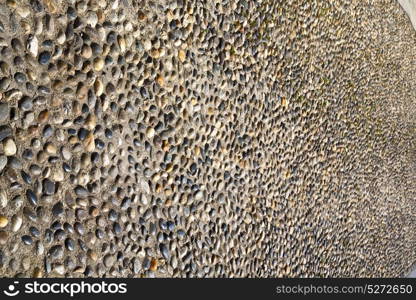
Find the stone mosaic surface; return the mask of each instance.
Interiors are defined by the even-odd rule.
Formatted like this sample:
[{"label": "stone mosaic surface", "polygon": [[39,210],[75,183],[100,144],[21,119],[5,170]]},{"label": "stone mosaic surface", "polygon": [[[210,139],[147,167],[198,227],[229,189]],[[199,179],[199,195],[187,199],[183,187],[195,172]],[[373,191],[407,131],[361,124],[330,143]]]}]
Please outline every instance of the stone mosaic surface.
[{"label": "stone mosaic surface", "polygon": [[396,1],[389,0],[289,0],[138,1],[128,0],[0,0],[0,276],[11,277],[277,277],[403,276],[416,261],[415,172],[415,35],[410,22]]}]

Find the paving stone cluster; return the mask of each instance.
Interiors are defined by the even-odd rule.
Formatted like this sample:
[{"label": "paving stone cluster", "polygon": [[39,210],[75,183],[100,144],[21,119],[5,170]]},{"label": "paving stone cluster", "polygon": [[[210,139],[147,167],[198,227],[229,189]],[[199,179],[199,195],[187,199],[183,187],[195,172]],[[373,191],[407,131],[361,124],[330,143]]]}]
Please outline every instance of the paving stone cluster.
[{"label": "paving stone cluster", "polygon": [[1,0],[0,5],[0,275],[22,277],[277,277],[400,276],[406,273],[416,260],[415,145],[415,68],[412,63],[416,53],[411,25],[395,1],[241,0],[150,0]]}]

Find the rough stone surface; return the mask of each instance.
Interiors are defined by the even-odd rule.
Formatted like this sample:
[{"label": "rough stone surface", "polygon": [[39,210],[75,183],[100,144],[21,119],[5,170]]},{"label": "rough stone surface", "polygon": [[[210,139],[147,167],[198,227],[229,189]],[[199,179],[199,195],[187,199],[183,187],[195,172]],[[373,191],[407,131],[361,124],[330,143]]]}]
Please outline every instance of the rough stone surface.
[{"label": "rough stone surface", "polygon": [[292,0],[221,0],[205,1],[69,0],[9,0],[0,3],[0,261],[7,260],[7,266],[0,266],[0,277],[306,277],[403,276],[416,261],[416,165],[416,100],[416,36],[409,19],[395,0]]}]

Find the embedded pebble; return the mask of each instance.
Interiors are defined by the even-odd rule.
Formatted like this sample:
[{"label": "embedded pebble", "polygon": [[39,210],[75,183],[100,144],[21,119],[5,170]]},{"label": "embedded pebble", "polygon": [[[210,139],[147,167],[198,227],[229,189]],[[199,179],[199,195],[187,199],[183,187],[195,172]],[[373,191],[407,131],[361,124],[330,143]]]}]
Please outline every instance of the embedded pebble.
[{"label": "embedded pebble", "polygon": [[0,155],[0,172],[4,169],[7,164],[7,157],[4,155]]},{"label": "embedded pebble", "polygon": [[29,52],[33,57],[37,57],[38,53],[39,46],[37,37],[35,36],[31,36],[33,37],[29,37],[28,41],[27,48]]},{"label": "embedded pebble", "polygon": [[15,232],[19,231],[22,225],[23,221],[22,217],[18,216],[19,215],[14,215],[11,220],[11,228],[13,232]]},{"label": "embedded pebble", "polygon": [[51,58],[51,53],[47,51],[45,51],[39,54],[39,59],[38,59],[40,64],[43,65],[44,65],[48,64]]},{"label": "embedded pebble", "polygon": [[9,138],[4,141],[3,140],[3,144],[4,154],[7,156],[12,156],[16,154],[17,150],[16,144],[15,143],[13,139]]},{"label": "embedded pebble", "polygon": [[7,242],[9,235],[6,231],[0,231],[0,245],[5,245]]},{"label": "embedded pebble", "polygon": [[4,126],[0,126],[0,141],[2,141],[7,138],[11,136],[12,136],[12,130],[9,126],[5,125]]},{"label": "embedded pebble", "polygon": [[8,221],[7,217],[0,215],[0,228],[2,228],[6,227],[9,222]]},{"label": "embedded pebble", "polygon": [[403,276],[416,261],[415,246],[408,242],[416,239],[415,219],[411,212],[414,205],[414,117],[415,35],[407,17],[393,0],[369,7],[366,1],[275,1],[217,0],[213,1],[53,0],[7,1],[0,3],[0,210],[0,277],[398,277]]}]

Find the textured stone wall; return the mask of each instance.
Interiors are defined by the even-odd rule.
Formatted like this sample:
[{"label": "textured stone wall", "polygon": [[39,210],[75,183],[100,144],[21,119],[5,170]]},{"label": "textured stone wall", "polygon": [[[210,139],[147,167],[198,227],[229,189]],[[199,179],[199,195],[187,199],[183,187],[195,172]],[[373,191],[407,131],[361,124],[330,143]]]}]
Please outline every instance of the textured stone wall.
[{"label": "textured stone wall", "polygon": [[0,275],[10,277],[279,277],[402,276],[416,261],[416,189],[415,140],[416,48],[414,29],[395,0],[262,0],[164,1],[102,0],[2,0],[0,4]]}]

